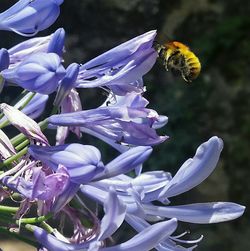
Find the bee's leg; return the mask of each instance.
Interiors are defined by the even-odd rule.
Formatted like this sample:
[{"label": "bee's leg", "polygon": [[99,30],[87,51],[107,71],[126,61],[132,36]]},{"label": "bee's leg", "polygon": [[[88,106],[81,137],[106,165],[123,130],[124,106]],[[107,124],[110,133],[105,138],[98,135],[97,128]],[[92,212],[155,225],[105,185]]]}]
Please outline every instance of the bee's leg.
[{"label": "bee's leg", "polygon": [[167,72],[169,70],[168,67],[168,62],[169,61],[165,60],[164,59],[163,64]]}]

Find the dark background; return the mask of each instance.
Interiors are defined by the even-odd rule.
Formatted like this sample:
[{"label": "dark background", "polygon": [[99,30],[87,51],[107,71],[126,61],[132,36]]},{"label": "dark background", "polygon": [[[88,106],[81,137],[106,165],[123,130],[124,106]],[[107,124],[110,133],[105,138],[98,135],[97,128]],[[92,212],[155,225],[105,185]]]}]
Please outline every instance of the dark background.
[{"label": "dark background", "polygon": [[[65,65],[74,62],[82,63],[131,38],[153,29],[158,29],[157,41],[164,42],[168,39],[180,41],[188,45],[198,56],[202,64],[202,71],[198,79],[191,84],[186,84],[181,77],[177,77],[166,71],[158,61],[154,67],[144,78],[148,91],[145,95],[150,102],[149,107],[157,110],[159,114],[163,114],[169,116],[169,123],[160,133],[170,135],[169,140],[154,149],[153,153],[147,162],[144,170],[157,170],[163,169],[174,174],[186,159],[193,156],[198,145],[214,135],[221,137],[225,144],[220,161],[215,171],[203,184],[179,197],[172,200],[173,204],[215,201],[231,201],[248,206],[250,193],[250,112],[250,86],[249,82],[250,52],[249,34],[250,17],[250,5],[246,1],[232,0],[228,1],[196,0],[136,0],[132,1],[126,0],[86,0],[82,1],[74,0],[66,0],[61,9],[61,15],[55,24],[49,29],[38,34],[43,35],[49,34],[59,27],[64,27],[67,33],[66,44]],[[205,236],[197,250],[244,251],[250,250],[249,210],[242,217],[232,222],[213,225],[180,224],[179,231],[190,229],[192,233],[190,238],[197,238],[201,233]],[[101,90],[81,90],[84,108],[94,107],[101,103],[105,98]],[[10,32],[1,32],[0,47],[8,48],[25,39]],[[100,142],[84,136],[81,143],[92,143],[100,147],[104,158],[109,159],[110,148]],[[9,102],[16,94],[16,90],[11,88],[11,93],[5,91],[0,97],[0,102]],[[0,11],[4,10],[16,1],[1,0]],[[119,238],[124,238],[124,232]],[[97,100],[98,104],[93,102]]]}]

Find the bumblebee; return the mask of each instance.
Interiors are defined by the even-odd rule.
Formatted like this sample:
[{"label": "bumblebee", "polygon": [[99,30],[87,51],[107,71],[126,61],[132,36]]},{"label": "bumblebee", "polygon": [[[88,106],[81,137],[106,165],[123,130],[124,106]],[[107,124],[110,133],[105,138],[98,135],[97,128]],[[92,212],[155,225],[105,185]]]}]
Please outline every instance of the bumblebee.
[{"label": "bumblebee", "polygon": [[157,43],[156,42],[155,47],[156,51],[158,52],[159,58],[163,60],[163,63],[166,69],[167,70],[171,70],[180,72],[183,78],[186,82],[191,82],[198,77],[199,74],[201,69],[201,65],[199,60],[198,58],[187,46],[180,42],[174,41],[170,42],[165,43],[167,44],[161,45]]}]

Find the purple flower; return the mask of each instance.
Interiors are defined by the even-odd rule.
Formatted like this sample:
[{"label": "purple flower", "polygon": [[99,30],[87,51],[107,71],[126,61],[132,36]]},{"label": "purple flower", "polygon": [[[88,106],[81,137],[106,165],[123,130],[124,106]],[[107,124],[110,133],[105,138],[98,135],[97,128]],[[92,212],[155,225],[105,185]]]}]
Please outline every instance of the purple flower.
[{"label": "purple flower", "polygon": [[15,177],[7,176],[2,179],[3,184],[4,184],[13,190],[18,192],[27,198],[32,200],[37,199],[46,201],[51,200],[56,197],[62,193],[64,193],[69,181],[69,176],[66,169],[61,165],[56,172],[48,175],[45,175],[44,171],[41,170],[41,167],[33,167],[32,172],[32,179],[28,180],[23,177]]},{"label": "purple flower", "polygon": [[166,140],[167,136],[158,136],[153,128],[153,124],[158,120],[158,114],[153,110],[145,108],[148,102],[138,94],[134,93],[130,93],[125,96],[120,98],[115,105],[103,106],[95,109],[57,115],[49,116],[48,122],[53,125],[66,126],[80,126],[83,132],[92,133],[90,132],[95,132],[113,140],[114,142],[123,143],[134,145],[153,145],[158,144]]},{"label": "purple flower", "polygon": [[132,39],[110,50],[86,63],[81,66],[77,82],[77,87],[84,88],[89,88],[106,86],[112,90],[116,95],[124,95],[128,92],[134,91],[138,92],[142,92],[144,91],[143,87],[142,76],[150,70],[156,61],[157,54],[152,47],[153,42],[156,35],[156,31],[151,31]]},{"label": "purple flower", "polygon": [[74,144],[70,144],[68,145],[63,145],[44,147],[34,145],[29,147],[29,152],[35,159],[40,160],[51,168],[56,171],[59,165],[60,164],[66,167],[70,176],[72,182],[79,184],[88,182],[92,180],[95,175],[102,171],[104,167],[101,159],[101,155],[98,149],[93,146],[88,145]]},{"label": "purple flower", "polygon": [[[182,221],[198,223],[213,223],[227,220],[231,220],[241,216],[244,211],[244,207],[233,203],[226,203],[226,202],[195,204],[176,206],[157,206],[150,203],[157,200],[165,203],[169,203],[167,194],[168,189],[170,189],[172,196],[187,191],[202,182],[210,174],[217,164],[222,147],[222,140],[216,137],[213,137],[201,145],[198,149],[194,158],[186,162],[190,164],[186,169],[181,168],[173,178],[167,174],[164,176],[163,174],[159,174],[153,179],[151,175],[150,184],[144,180],[143,176],[133,179],[125,176],[121,177],[117,180],[105,180],[81,187],[82,192],[94,199],[95,199],[101,202],[106,195],[110,186],[117,187],[117,191],[121,196],[120,198],[125,200],[127,203],[127,210],[131,213],[137,214],[142,209],[145,215],[150,215],[156,217],[176,218]],[[138,193],[139,197],[131,196],[131,189]],[[128,184],[131,184],[129,190],[128,189]]]},{"label": "purple flower", "polygon": [[59,28],[59,29],[49,36],[32,38],[18,44],[8,50],[10,59],[10,68],[12,68],[23,61],[28,57],[39,52],[55,53],[59,56],[61,57],[63,52],[65,35],[65,32],[63,28]]},{"label": "purple flower", "polygon": [[[146,221],[156,221],[168,218],[175,218],[181,221],[200,224],[217,223],[232,220],[238,218],[244,213],[245,207],[235,203],[225,202],[197,203],[193,204],[173,206],[159,205],[152,204],[152,202],[158,201],[164,203],[170,203],[168,197],[177,195],[189,190],[200,183],[209,176],[214,169],[218,161],[223,145],[222,140],[217,137],[212,137],[198,148],[194,157],[185,162],[173,178],[170,174],[162,171],[147,172],[141,174],[135,178],[124,175],[120,175],[111,179],[100,180],[93,183],[82,185],[80,188],[81,192],[94,200],[102,204],[105,202],[105,198],[109,192],[109,187],[112,186],[121,200],[123,201],[127,208],[126,219],[134,229],[141,231],[150,225]],[[184,242],[173,237],[169,237],[170,239],[160,243],[156,248],[158,250],[172,250],[179,251],[183,249],[175,248],[175,242]],[[191,243],[197,243],[201,240],[199,239]],[[193,250],[194,246],[187,250]],[[135,220],[130,220],[132,216]]]},{"label": "purple flower", "polygon": [[0,29],[3,30],[13,31],[21,35],[26,36],[32,36],[38,33],[38,32],[47,28],[54,23],[58,16],[59,16],[60,10],[59,6],[63,3],[63,0],[19,0],[17,3],[4,12],[0,13]]},{"label": "purple flower", "polygon": [[122,202],[118,198],[116,194],[112,188],[105,199],[104,206],[105,214],[101,222],[99,234],[92,240],[77,244],[73,244],[64,242],[58,239],[51,234],[49,234],[44,230],[38,227],[34,227],[34,234],[37,239],[43,246],[52,251],[81,250],[85,250],[92,251],[96,250],[105,251],[124,251],[135,250],[146,251],[150,250],[156,246],[165,239],[169,237],[175,230],[177,226],[177,222],[175,218],[168,221],[164,221],[147,227],[134,237],[131,239],[121,244],[109,247],[102,247],[102,241],[111,236],[119,227],[122,223],[124,219],[126,211],[126,208]]},{"label": "purple flower", "polygon": [[10,69],[2,70],[1,74],[5,80],[16,84],[28,90],[33,92],[37,92],[43,94],[49,94],[55,91],[57,88],[60,80],[62,80],[65,74],[65,68],[61,65],[61,61],[58,55],[54,53],[36,53],[27,58],[22,62],[15,67]]}]

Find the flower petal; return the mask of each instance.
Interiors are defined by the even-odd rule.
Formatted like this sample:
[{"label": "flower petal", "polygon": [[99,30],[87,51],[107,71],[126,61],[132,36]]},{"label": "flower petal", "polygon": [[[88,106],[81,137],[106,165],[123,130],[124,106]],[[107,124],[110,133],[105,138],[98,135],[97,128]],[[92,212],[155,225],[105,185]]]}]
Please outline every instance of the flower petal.
[{"label": "flower petal", "polygon": [[176,206],[165,206],[167,207],[158,206],[144,205],[144,208],[147,214],[156,215],[169,218],[176,217],[180,221],[203,224],[216,223],[233,220],[239,217],[244,213],[245,207],[238,204],[227,202],[215,202],[211,203],[199,203],[186,205]]},{"label": "flower petal", "polygon": [[181,167],[173,178],[164,189],[161,193],[159,197],[171,197],[180,194],[189,190],[198,185],[210,175],[216,166],[221,152],[223,147],[223,143],[221,139],[215,136],[199,146],[194,157],[192,159],[188,159]]},{"label": "flower petal", "polygon": [[111,236],[120,226],[122,224],[125,217],[126,209],[126,207],[121,200],[119,200],[114,189],[110,189],[110,191],[107,199],[105,200],[104,207],[105,214],[103,218],[101,223],[100,232],[98,238],[101,241]]},{"label": "flower petal", "polygon": [[100,251],[139,251],[137,250],[144,251],[149,251],[174,232],[177,226],[177,220],[175,219],[170,219],[172,220],[160,222],[146,228],[128,241],[116,246],[104,248],[101,248]]}]

